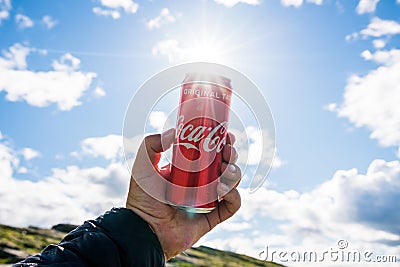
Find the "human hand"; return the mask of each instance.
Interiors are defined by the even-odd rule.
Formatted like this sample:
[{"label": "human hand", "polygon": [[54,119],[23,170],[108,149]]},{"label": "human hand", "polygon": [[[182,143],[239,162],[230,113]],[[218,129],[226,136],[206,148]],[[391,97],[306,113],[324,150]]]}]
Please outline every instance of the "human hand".
[{"label": "human hand", "polygon": [[149,224],[157,236],[161,245],[167,260],[173,257],[189,248],[214,227],[232,216],[240,208],[241,202],[240,196],[236,187],[241,177],[241,172],[239,167],[235,164],[237,157],[237,152],[232,146],[235,139],[233,135],[229,133],[228,141],[223,150],[223,162],[221,168],[221,177],[217,187],[217,194],[223,198],[212,212],[205,214],[192,214],[172,207],[154,198],[145,192],[146,188],[151,188],[151,192],[156,195],[161,196],[165,193],[166,185],[160,182],[160,175],[166,179],[170,174],[169,168],[163,168],[159,169],[157,165],[161,157],[161,153],[170,147],[174,141],[175,129],[171,129],[161,134],[150,135],[146,137],[139,148],[132,170],[132,174],[129,191],[126,204],[127,208],[132,210]]}]

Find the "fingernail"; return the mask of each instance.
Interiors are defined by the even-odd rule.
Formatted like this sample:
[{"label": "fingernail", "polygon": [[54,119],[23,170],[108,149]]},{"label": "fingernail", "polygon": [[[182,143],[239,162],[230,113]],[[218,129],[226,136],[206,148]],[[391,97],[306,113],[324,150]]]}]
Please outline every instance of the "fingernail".
[{"label": "fingernail", "polygon": [[235,166],[231,164],[229,164],[228,168],[231,173],[236,173],[237,170]]},{"label": "fingernail", "polygon": [[224,194],[228,193],[230,189],[229,188],[226,184],[222,183],[219,184],[220,189]]}]

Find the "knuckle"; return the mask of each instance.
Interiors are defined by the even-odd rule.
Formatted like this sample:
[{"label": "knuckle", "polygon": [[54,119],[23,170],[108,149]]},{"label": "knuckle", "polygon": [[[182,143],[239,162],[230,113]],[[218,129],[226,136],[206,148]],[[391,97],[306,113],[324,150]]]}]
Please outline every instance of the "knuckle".
[{"label": "knuckle", "polygon": [[238,154],[236,149],[234,148],[232,148],[231,155],[231,160],[234,162],[236,162],[238,158]]},{"label": "knuckle", "polygon": [[232,153],[237,154],[237,152],[236,148],[232,146]]}]

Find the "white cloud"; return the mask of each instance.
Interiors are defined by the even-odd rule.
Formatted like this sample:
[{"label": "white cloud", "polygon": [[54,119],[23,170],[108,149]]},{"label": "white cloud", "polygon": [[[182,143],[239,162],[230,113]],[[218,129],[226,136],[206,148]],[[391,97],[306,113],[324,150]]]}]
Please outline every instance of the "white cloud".
[{"label": "white cloud", "polygon": [[378,4],[380,0],[360,0],[357,6],[356,10],[358,14],[372,13],[375,12],[377,4]]},{"label": "white cloud", "polygon": [[[236,140],[235,147],[238,153],[238,158],[237,163],[243,165],[254,165],[263,164],[269,166],[272,162],[275,150],[275,144],[269,133],[265,131],[263,132],[259,129],[252,126],[248,126],[242,131],[235,129],[229,129],[235,136]],[[278,168],[284,164],[284,163],[280,158],[276,157],[275,160],[274,167]]]},{"label": "white cloud", "polygon": [[352,75],[348,80],[345,90],[343,103],[339,107],[337,112],[340,117],[346,117],[357,127],[366,127],[372,131],[371,138],[376,139],[384,146],[400,146],[400,74],[400,50],[393,49],[388,51],[378,51],[373,54],[367,50],[361,54],[367,60],[372,60],[381,65],[364,76]]},{"label": "white cloud", "polygon": [[348,41],[356,40],[359,36],[359,33],[355,32],[351,34],[345,36],[345,40]]},{"label": "white cloud", "polygon": [[7,179],[7,177],[11,177],[14,169],[16,167],[19,165],[19,160],[17,156],[17,153],[10,148],[4,140],[1,140],[0,145],[0,177],[1,177],[0,181],[4,179]]},{"label": "white cloud", "polygon": [[94,7],[92,10],[94,14],[107,17],[110,17],[114,19],[119,19],[121,16],[120,12],[116,10],[109,10],[103,9],[99,7]]},{"label": "white cloud", "polygon": [[45,24],[48,29],[50,29],[54,27],[58,22],[51,17],[52,16],[46,15],[42,18],[43,23]]},{"label": "white cloud", "polygon": [[8,19],[9,17],[9,12],[12,8],[11,4],[11,0],[0,0],[0,26],[2,22],[2,21]]},{"label": "white cloud", "polygon": [[337,107],[337,104],[335,103],[331,103],[326,105],[323,107],[325,110],[332,111],[330,112],[336,111]]},{"label": "white cloud", "polygon": [[377,40],[373,40],[373,46],[377,49],[381,49],[385,47],[386,45],[386,41],[382,39],[375,39]]},{"label": "white cloud", "polygon": [[160,15],[154,18],[147,22],[147,27],[150,29],[159,28],[163,25],[169,23],[171,23],[175,21],[175,17],[173,15],[172,16],[168,8],[163,8],[160,13]]},{"label": "white cloud", "polygon": [[361,56],[366,60],[371,60],[379,64],[386,65],[392,65],[397,63],[400,62],[400,50],[398,49],[391,49],[393,50],[383,51],[378,51],[374,53],[372,53],[368,50],[362,51]]},{"label": "white cloud", "polygon": [[[15,151],[4,138],[0,138],[0,195],[1,199],[0,206],[0,223],[19,226],[33,225],[47,227],[63,222],[68,223],[81,224],[85,220],[94,218],[114,206],[124,206],[128,187],[130,180],[130,174],[124,163],[120,161],[122,152],[122,137],[117,135],[109,135],[102,137],[94,137],[83,140],[80,153],[95,157],[103,157],[111,160],[104,166],[99,166],[83,168],[74,165],[63,168],[55,168],[51,170],[51,174],[38,181],[26,180],[14,177],[15,173],[28,175],[28,169],[20,165],[19,157],[23,157],[24,153]],[[136,136],[126,140],[125,147],[126,151],[132,155],[136,152],[144,136]],[[29,152],[25,156],[31,157],[33,153]],[[15,203],[19,203],[16,210]],[[25,148],[21,151],[28,152]]]},{"label": "white cloud", "polygon": [[20,167],[19,169],[18,167],[17,173],[21,174],[25,174],[28,173],[28,169],[25,167]]},{"label": "white cloud", "polygon": [[18,43],[10,47],[8,53],[7,51],[3,51],[4,58],[0,57],[0,69],[5,68],[9,69],[13,68],[20,69],[26,69],[27,65],[26,58],[31,51],[31,48],[27,47],[24,46]]},{"label": "white cloud", "polygon": [[30,160],[40,156],[40,152],[37,151],[31,148],[24,148],[21,152],[21,153],[25,159],[26,160]]},{"label": "white cloud", "polygon": [[391,35],[400,34],[400,24],[395,21],[389,20],[384,20],[377,17],[373,17],[371,21],[367,28],[360,31],[361,35],[366,36],[379,37],[387,35]]},{"label": "white cloud", "polygon": [[[366,60],[371,60],[372,58],[372,54],[369,50],[365,50],[361,53],[361,57],[365,59]],[[333,109],[332,111],[334,111]]]},{"label": "white cloud", "polygon": [[131,0],[101,0],[101,4],[106,7],[116,9],[121,8],[127,13],[136,13],[138,8],[138,4]]},{"label": "white cloud", "polygon": [[307,2],[312,3],[318,5],[322,5],[324,0],[307,0]]},{"label": "white cloud", "polygon": [[[123,163],[114,162],[104,167],[80,168],[76,166],[69,166],[65,168],[53,168],[50,175],[36,182],[14,177],[14,173],[25,173],[29,171],[24,167],[20,167],[18,155],[22,155],[13,150],[5,140],[0,140],[0,195],[2,200],[0,204],[0,223],[21,226],[34,225],[48,227],[61,222],[81,224],[84,220],[94,218],[114,206],[123,206],[130,179],[130,175]],[[15,208],[15,203],[18,203],[18,209]]]},{"label": "white cloud", "polygon": [[[294,7],[298,7],[302,6],[305,1],[301,0],[281,0],[281,4],[286,7],[292,6]],[[306,0],[306,2],[311,3],[317,5],[322,5],[324,1],[325,0]]]},{"label": "white cloud", "polygon": [[[48,227],[55,224],[64,222],[69,223],[81,224],[85,220],[95,217],[114,206],[123,206],[130,177],[126,168],[121,164],[113,163],[106,167],[96,167],[81,169],[76,166],[69,166],[64,169],[53,169],[51,175],[37,182],[12,178],[0,180],[0,194],[2,198],[0,205],[1,212],[0,217],[0,222],[6,224],[22,226],[35,225]],[[17,210],[13,205],[19,202]]]},{"label": "white cloud", "polygon": [[0,74],[3,78],[0,81],[0,91],[6,91],[6,100],[13,101],[18,101],[23,100],[32,106],[43,107],[56,103],[59,109],[65,111],[81,104],[79,100],[83,94],[91,85],[92,81],[97,75],[92,72],[83,72],[79,70],[80,66],[80,60],[70,54],[65,54],[58,60],[53,61],[53,70],[49,71],[35,71],[27,69],[26,57],[35,50],[17,43],[10,47],[8,51],[3,51],[3,57],[0,57]]},{"label": "white cloud", "polygon": [[284,161],[279,157],[275,155],[274,159],[272,163],[272,168],[276,169],[281,167],[285,165],[286,163],[286,161]]},{"label": "white cloud", "polygon": [[114,19],[119,19],[121,16],[121,11],[123,11],[128,14],[132,14],[136,13],[138,8],[138,4],[131,0],[100,0],[100,3],[102,7],[95,7],[91,10],[97,15],[101,15],[104,16],[111,17]]},{"label": "white cloud", "polygon": [[[303,193],[291,189],[282,193],[262,187],[252,195],[240,188],[242,200],[242,208],[226,224],[232,223],[232,229],[228,226],[221,225],[198,243],[224,249],[228,249],[258,257],[260,252],[267,245],[274,249],[307,251],[308,248],[313,251],[328,250],[332,247],[337,249],[337,241],[343,239],[349,241],[351,250],[363,250],[368,249],[376,254],[383,253],[396,256],[400,251],[398,236],[400,232],[399,221],[400,197],[400,161],[387,162],[383,160],[374,160],[370,165],[366,173],[362,174],[355,169],[337,171],[332,178],[311,190]],[[239,227],[242,223],[244,227],[241,233],[237,233],[235,226]],[[317,265],[333,266],[331,262],[327,261]],[[224,232],[224,239],[212,237]],[[268,229],[271,224],[275,226],[272,230]],[[354,264],[353,266],[363,266]]]},{"label": "white cloud", "polygon": [[152,54],[155,56],[159,55],[168,57],[169,62],[172,62],[178,59],[178,60],[182,58],[183,58],[184,50],[176,39],[166,39],[168,40],[161,41],[154,46],[153,46],[152,50]]},{"label": "white cloud", "polygon": [[84,139],[81,143],[81,148],[83,153],[86,154],[91,155],[95,157],[102,157],[106,159],[111,160],[116,159],[122,156],[122,137],[119,135],[112,134],[102,137],[92,137]]},{"label": "white cloud", "polygon": [[22,29],[26,28],[30,28],[34,26],[34,22],[27,16],[22,14],[17,14],[15,17],[15,22],[17,23],[18,27]]},{"label": "white cloud", "polygon": [[281,0],[281,4],[284,6],[290,6],[299,7],[303,4],[303,0]]},{"label": "white cloud", "polygon": [[149,125],[153,128],[159,133],[163,131],[168,129],[163,129],[164,126],[168,118],[166,113],[161,111],[152,111],[149,115],[148,121],[149,119]]},{"label": "white cloud", "polygon": [[0,26],[3,19],[4,20],[8,18],[9,16],[9,12],[5,10],[0,10]]},{"label": "white cloud", "polygon": [[64,72],[72,72],[79,69],[80,65],[80,60],[77,58],[68,53],[61,56],[61,57],[59,61],[55,60],[53,61],[52,66],[54,70]]},{"label": "white cloud", "polygon": [[364,40],[370,37],[374,37],[379,38],[383,36],[388,36],[393,35],[400,34],[400,23],[397,22],[392,20],[384,20],[377,17],[373,17],[367,27],[368,28],[362,29],[359,33],[355,32],[346,36],[346,40],[349,41],[357,39],[361,36]]},{"label": "white cloud", "polygon": [[261,2],[261,0],[214,0],[216,3],[224,5],[227,7],[232,7],[239,3],[242,3],[252,5],[259,5]]},{"label": "white cloud", "polygon": [[100,87],[96,87],[94,91],[94,95],[97,97],[103,97],[107,94],[106,93],[104,89]]},{"label": "white cloud", "polygon": [[138,149],[143,138],[143,135],[139,135],[135,136],[129,138],[114,134],[104,136],[100,137],[90,137],[85,139],[81,141],[81,146],[79,151],[75,151],[71,152],[71,155],[80,158],[84,155],[88,155],[92,157],[101,157],[112,162],[117,162],[123,160],[123,156],[130,162],[134,157]]},{"label": "white cloud", "polygon": [[253,126],[248,126],[243,129],[237,129],[230,127],[229,129],[235,136],[236,141],[234,146],[238,154],[237,164],[241,169],[244,176],[243,179],[249,182],[248,187],[249,190],[256,190],[265,183],[266,176],[271,169],[278,169],[287,163],[276,155],[275,141],[273,135],[266,130],[261,130]]},{"label": "white cloud", "polygon": [[229,221],[229,223],[221,224],[220,227],[222,230],[231,231],[242,231],[246,229],[249,229],[253,226],[248,222],[235,222]]}]

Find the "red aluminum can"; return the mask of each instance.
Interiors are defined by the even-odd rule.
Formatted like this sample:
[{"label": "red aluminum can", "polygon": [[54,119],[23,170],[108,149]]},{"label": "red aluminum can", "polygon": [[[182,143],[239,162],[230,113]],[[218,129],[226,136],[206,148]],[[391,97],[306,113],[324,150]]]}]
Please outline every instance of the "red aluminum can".
[{"label": "red aluminum can", "polygon": [[181,86],[180,101],[177,119],[176,136],[172,154],[171,174],[167,188],[166,199],[172,205],[191,212],[200,213],[209,212],[215,208],[218,200],[216,186],[221,172],[222,156],[222,149],[226,143],[228,122],[232,91],[230,80],[222,76],[200,73],[188,73]]}]

